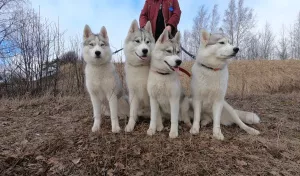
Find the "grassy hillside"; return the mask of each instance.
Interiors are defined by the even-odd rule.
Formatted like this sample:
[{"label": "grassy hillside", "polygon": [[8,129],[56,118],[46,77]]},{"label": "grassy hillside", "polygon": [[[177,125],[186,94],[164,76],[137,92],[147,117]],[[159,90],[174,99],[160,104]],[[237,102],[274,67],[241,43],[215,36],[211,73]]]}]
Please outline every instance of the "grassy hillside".
[{"label": "grassy hillside", "polygon": [[[296,60],[292,60],[280,61],[274,60],[270,61],[264,60],[257,61],[232,61],[229,65],[229,76],[228,95],[237,95],[241,96],[248,95],[252,95],[268,93],[272,94],[277,93],[287,93],[296,92],[300,91],[300,61]],[[189,90],[190,79],[184,75],[182,78],[183,85]],[[183,67],[189,71],[191,70],[192,65],[194,61],[190,62],[184,62]]]},{"label": "grassy hillside", "polygon": [[[227,94],[230,95],[235,95],[243,97],[249,95],[283,93],[299,92],[300,88],[300,60],[288,60],[284,61],[276,60],[269,61],[265,60],[260,60],[258,61],[232,61],[229,65],[229,82]],[[86,93],[84,82],[84,67],[83,62],[75,62],[61,65],[57,77],[45,79],[46,82],[42,84],[42,87],[37,87],[32,90],[28,90],[30,95],[34,95],[37,90],[39,95],[44,95],[50,92],[54,92],[57,94],[74,96],[79,94]],[[13,95],[21,91],[25,92],[26,84],[22,81],[5,86],[5,85],[0,86],[0,95]],[[123,81],[124,87],[126,87],[124,67],[124,63],[115,63],[117,71],[119,72],[120,77]],[[189,94],[190,82],[190,78],[182,72],[181,80],[183,85]],[[195,61],[184,61],[182,67],[191,72],[191,68],[194,62]],[[8,87],[10,94],[6,92]],[[57,83],[55,83],[55,78],[57,78]]]}]

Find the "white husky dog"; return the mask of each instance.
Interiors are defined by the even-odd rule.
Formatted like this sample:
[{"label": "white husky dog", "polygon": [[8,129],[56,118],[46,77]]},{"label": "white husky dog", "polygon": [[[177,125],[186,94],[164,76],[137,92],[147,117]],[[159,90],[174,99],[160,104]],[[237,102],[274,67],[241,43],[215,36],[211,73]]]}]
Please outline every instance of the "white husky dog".
[{"label": "white husky dog", "polygon": [[155,40],[152,34],[151,25],[148,21],[144,28],[145,29],[140,29],[138,25],[137,20],[133,20],[127,35],[124,46],[124,52],[126,59],[125,64],[126,82],[128,87],[129,97],[130,113],[130,117],[127,125],[125,129],[126,132],[133,132],[135,124],[137,120],[140,109],[147,109],[148,115],[149,117],[150,109],[150,103],[149,96],[147,90],[147,82],[149,71],[150,65],[151,53],[153,49],[155,44]]},{"label": "white husky dog", "polygon": [[112,54],[106,29],[103,25],[99,34],[93,34],[89,26],[87,24],[84,29],[83,39],[84,43],[83,52],[83,57],[86,63],[85,71],[86,81],[86,86],[90,96],[93,107],[94,123],[92,129],[93,132],[99,131],[101,123],[101,109],[102,101],[106,98],[109,103],[112,131],[114,133],[120,132],[119,122],[118,117],[118,98],[122,96],[122,87],[120,79],[115,69],[115,67],[112,62],[111,64]]},{"label": "white husky dog", "polygon": [[216,139],[223,140],[224,137],[221,131],[220,124],[228,125],[235,123],[241,128],[250,134],[254,135],[258,135],[260,132],[246,125],[245,123],[252,124],[259,123],[260,119],[256,114],[247,112],[234,110],[225,100],[225,95],[227,90],[228,78],[228,60],[238,54],[239,48],[232,46],[227,39],[222,33],[216,34],[211,34],[203,30],[201,33],[201,44],[197,54],[196,60],[192,68],[192,78],[191,85],[194,114],[194,118],[193,125],[189,133],[195,134],[199,133],[200,123],[200,117],[205,118],[201,122],[204,125],[212,121],[211,117],[213,117],[213,135]]},{"label": "white husky dog", "polygon": [[178,31],[173,39],[169,39],[169,35],[167,30],[164,30],[156,43],[153,51],[152,52],[151,65],[149,74],[147,87],[148,93],[150,97],[151,117],[150,124],[149,128],[147,132],[148,135],[154,135],[157,127],[162,126],[161,113],[164,117],[166,113],[171,115],[171,126],[169,136],[171,138],[176,138],[178,135],[178,123],[181,117],[182,121],[186,121],[184,119],[190,120],[188,116],[189,104],[188,98],[184,96],[181,85],[178,73],[175,72],[178,71],[179,67],[182,62],[179,56],[180,54],[180,34]]}]

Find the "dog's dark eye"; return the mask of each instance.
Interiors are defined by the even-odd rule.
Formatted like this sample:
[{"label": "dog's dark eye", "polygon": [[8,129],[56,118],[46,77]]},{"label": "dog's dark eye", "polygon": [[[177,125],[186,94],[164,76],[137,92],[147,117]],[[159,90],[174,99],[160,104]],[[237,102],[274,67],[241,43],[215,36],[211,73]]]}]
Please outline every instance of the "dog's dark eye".
[{"label": "dog's dark eye", "polygon": [[146,41],[146,44],[149,44],[150,42],[151,41]]},{"label": "dog's dark eye", "polygon": [[136,43],[140,43],[140,41],[139,40],[135,40]]},{"label": "dog's dark eye", "polygon": [[180,54],[180,51],[177,51],[177,54]]},{"label": "dog's dark eye", "polygon": [[91,43],[88,45],[93,46],[94,46],[94,43]]},{"label": "dog's dark eye", "polygon": [[170,50],[166,50],[166,52],[171,54],[173,52]]},{"label": "dog's dark eye", "polygon": [[100,46],[102,47],[106,45],[104,44],[103,42]]},{"label": "dog's dark eye", "polygon": [[224,42],[218,42],[223,45],[224,44],[226,43]]}]

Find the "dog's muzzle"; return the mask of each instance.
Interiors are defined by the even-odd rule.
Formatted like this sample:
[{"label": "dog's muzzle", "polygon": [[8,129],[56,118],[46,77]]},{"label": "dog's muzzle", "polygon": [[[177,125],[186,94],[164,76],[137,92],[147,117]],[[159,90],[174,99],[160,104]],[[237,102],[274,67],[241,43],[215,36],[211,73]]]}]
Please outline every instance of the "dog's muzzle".
[{"label": "dog's muzzle", "polygon": [[101,52],[99,51],[95,51],[96,58],[100,58],[101,56]]},{"label": "dog's muzzle", "polygon": [[[140,59],[144,61],[148,60],[148,58],[147,54],[144,53],[143,56],[139,56],[135,51],[136,56],[140,58]],[[147,52],[148,54],[148,51]]]},{"label": "dog's muzzle", "polygon": [[236,53],[234,54],[238,53],[239,49],[240,48],[237,47],[233,48],[233,51]]}]

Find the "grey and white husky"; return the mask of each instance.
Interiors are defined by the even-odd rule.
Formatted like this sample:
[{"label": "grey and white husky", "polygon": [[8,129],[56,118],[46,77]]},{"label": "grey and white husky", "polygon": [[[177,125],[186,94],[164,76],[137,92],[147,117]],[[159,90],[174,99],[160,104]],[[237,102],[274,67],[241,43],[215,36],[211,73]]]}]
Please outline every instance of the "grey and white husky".
[{"label": "grey and white husky", "polygon": [[168,31],[165,29],[161,35],[156,43],[152,53],[151,63],[147,86],[147,90],[150,97],[151,115],[150,125],[147,134],[150,135],[154,135],[157,130],[162,130],[157,128],[163,127],[162,122],[162,116],[171,115],[171,126],[169,136],[171,138],[176,138],[178,135],[178,124],[179,120],[189,123],[190,119],[188,115],[189,107],[189,100],[184,94],[180,81],[178,71],[179,67],[182,62],[179,56],[181,51],[180,50],[180,32],[177,32],[174,38],[170,39]]},{"label": "grey and white husky", "polygon": [[101,114],[104,114],[101,111],[101,106],[103,106],[103,100],[107,99],[109,103],[111,122],[112,132],[116,133],[120,132],[120,129],[118,117],[118,100],[122,95],[122,85],[119,76],[116,71],[113,63],[111,63],[112,53],[110,47],[109,40],[106,28],[103,26],[101,29],[99,34],[93,34],[89,26],[87,24],[84,29],[83,36],[83,57],[86,63],[85,71],[86,83],[87,90],[90,96],[93,108],[94,123],[93,124],[92,131],[95,132],[100,130],[101,120]]},{"label": "grey and white husky", "polygon": [[[153,36],[152,31],[151,23],[148,21],[143,29],[139,28],[137,21],[133,20],[127,35],[124,46],[124,53],[126,58],[125,65],[126,81],[128,88],[129,95],[130,117],[127,125],[125,129],[126,132],[133,132],[138,116],[142,116],[148,118],[150,117],[150,102],[149,95],[147,89],[148,77],[150,68],[150,64],[152,59],[152,55],[155,44],[155,40]],[[158,122],[157,120],[157,125],[156,130],[159,131],[163,130],[162,119],[160,117]],[[167,118],[167,115],[162,117]]]},{"label": "grey and white husky", "polygon": [[224,138],[219,124],[228,125],[235,123],[236,124],[250,134],[254,135],[258,135],[260,132],[246,125],[245,123],[252,124],[259,123],[260,119],[256,114],[249,112],[235,110],[226,102],[225,97],[228,81],[228,60],[233,57],[238,53],[239,49],[230,44],[228,38],[222,33],[211,34],[203,30],[201,33],[201,44],[194,64],[192,68],[192,80],[191,82],[192,98],[194,113],[194,118],[193,125],[189,133],[195,134],[199,133],[200,121],[202,126],[204,126],[212,121],[213,121],[213,135],[216,139],[223,140]]},{"label": "grey and white husky", "polygon": [[126,82],[128,87],[129,97],[130,114],[128,123],[125,129],[126,132],[133,132],[139,113],[140,109],[144,109],[149,114],[143,114],[143,116],[149,116],[150,110],[150,102],[147,90],[147,81],[149,72],[151,55],[153,48],[154,48],[155,40],[152,33],[150,21],[149,23],[148,21],[144,29],[140,29],[138,25],[137,20],[133,20],[127,35],[124,46],[124,53],[126,58],[125,65]]}]

